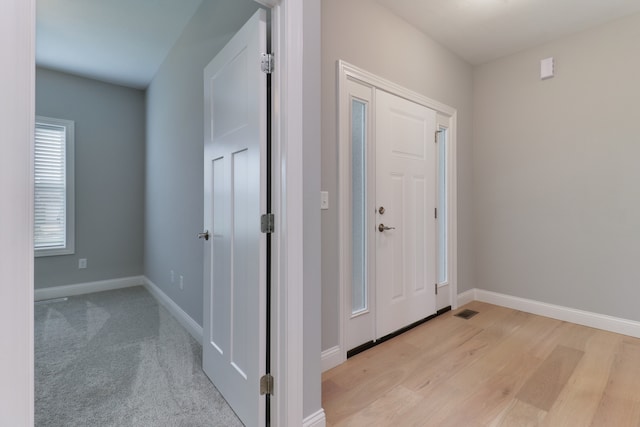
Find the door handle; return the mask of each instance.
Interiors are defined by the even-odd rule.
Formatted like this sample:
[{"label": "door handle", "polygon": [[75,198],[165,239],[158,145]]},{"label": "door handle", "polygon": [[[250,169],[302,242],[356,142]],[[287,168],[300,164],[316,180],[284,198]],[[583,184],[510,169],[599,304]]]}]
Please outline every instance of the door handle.
[{"label": "door handle", "polygon": [[209,240],[209,234],[208,230],[204,230],[206,231],[197,234],[198,239],[202,239]]},{"label": "door handle", "polygon": [[378,229],[379,232],[383,232],[387,230],[393,230],[396,228],[394,227],[389,227],[384,225],[385,224],[381,224],[383,223],[379,224]]}]

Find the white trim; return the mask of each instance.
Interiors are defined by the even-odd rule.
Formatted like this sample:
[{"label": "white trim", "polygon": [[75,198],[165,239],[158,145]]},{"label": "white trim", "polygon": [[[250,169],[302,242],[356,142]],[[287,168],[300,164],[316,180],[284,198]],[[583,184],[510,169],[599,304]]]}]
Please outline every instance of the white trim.
[{"label": "white trim", "polygon": [[35,109],[35,63],[35,0],[2,0],[0,4],[0,109],[0,126],[2,133],[0,140],[0,200],[4,201],[0,212],[0,299],[0,335],[3,343],[0,370],[0,425],[13,426],[34,426],[34,329],[33,314],[34,310],[33,267],[33,144]]},{"label": "white trim", "polygon": [[203,335],[203,328],[156,285],[152,281],[145,277],[142,277],[144,286],[155,299],[168,310],[173,317],[202,345]]},{"label": "white trim", "polygon": [[[302,426],[304,415],[304,335],[306,326],[304,322],[303,229],[304,206],[303,131],[303,93],[306,82],[303,78],[303,30],[305,18],[305,4],[309,5],[309,1],[282,0],[272,8],[272,49],[275,60],[275,68],[272,77],[272,142],[273,178],[272,209],[276,219],[276,231],[272,236],[272,374],[275,379],[275,392],[271,399],[271,424],[286,427]],[[311,56],[320,52],[309,52]],[[309,390],[312,394],[317,390]]]},{"label": "white trim", "polygon": [[474,300],[517,310],[554,319],[625,335],[633,337],[640,338],[640,322],[611,316],[538,301],[508,295],[480,289],[472,289],[458,295],[458,304],[463,305]]},{"label": "white trim", "polygon": [[[457,251],[457,110],[449,106],[422,95],[346,62],[340,59],[337,63],[337,97],[336,136],[340,142],[341,136],[341,107],[347,80],[354,80],[364,85],[385,91],[426,107],[435,111],[441,115],[448,117],[449,122],[447,126],[449,137],[448,142],[448,199],[449,203],[448,210],[448,288],[452,309],[456,309],[459,304],[457,296],[457,270],[458,266]],[[339,321],[339,346],[342,350],[344,360],[346,360],[346,296],[348,292],[348,282],[349,276],[344,266],[349,264],[349,242],[350,230],[347,224],[351,214],[347,205],[348,198],[344,196],[349,194],[350,182],[346,182],[350,170],[349,157],[344,152],[346,144],[338,144],[342,147],[338,157],[338,203],[339,227],[341,236],[339,250],[339,308],[340,312]]]},{"label": "white trim", "polygon": [[319,411],[314,414],[312,414],[305,418],[302,422],[302,427],[325,427],[327,424],[327,419],[324,413],[324,409],[320,409]]},{"label": "white trim", "polygon": [[640,338],[640,322],[615,317],[547,303],[537,301],[493,292],[479,289],[475,289],[475,296],[476,300],[530,313],[572,323],[630,336]]},{"label": "white trim", "polygon": [[[45,125],[62,126],[65,130],[65,186],[66,184],[65,193],[65,243],[64,247],[47,248],[34,248],[34,257],[41,257],[75,254],[75,230],[76,226],[75,221],[75,122],[71,120],[42,116],[36,116],[35,135],[38,129],[39,124]],[[34,195],[37,195],[36,188],[34,184]],[[34,233],[38,233],[38,228],[35,228]]]},{"label": "white trim", "polygon": [[457,295],[457,304],[454,308],[453,306],[452,309],[456,309],[456,308],[467,304],[475,300],[476,300],[475,288],[462,293]]},{"label": "white trim", "polygon": [[399,85],[391,81],[378,76],[363,69],[339,59],[338,64],[340,74],[344,73],[346,76],[362,82],[367,85],[373,86],[377,88],[419,104],[443,114],[452,118],[457,113],[456,109]]},{"label": "white trim", "polygon": [[457,193],[457,112],[454,111],[450,118],[449,128],[447,128],[449,137],[447,141],[448,149],[447,157],[448,167],[447,179],[448,183],[447,189],[448,197],[448,246],[448,266],[447,282],[449,285],[449,299],[453,309],[457,309],[458,277],[458,236]]},{"label": "white trim", "polygon": [[343,363],[347,359],[344,359],[342,351],[340,346],[335,346],[321,352],[321,360],[322,372],[324,372]]},{"label": "white trim", "polygon": [[121,278],[83,283],[35,289],[34,300],[36,301],[73,296],[91,293],[144,285],[144,276],[133,276]]},{"label": "white trim", "polygon": [[320,409],[315,413],[307,417],[303,420],[302,427],[326,427],[326,418],[324,410]]},{"label": "white trim", "polygon": [[304,329],[304,303],[303,292],[304,282],[303,267],[304,263],[303,192],[303,118],[303,36],[304,6],[302,2],[287,1],[281,22],[282,28],[287,34],[283,41],[281,56],[286,68],[282,67],[280,76],[281,100],[283,106],[281,174],[283,188],[281,234],[284,253],[281,259],[284,279],[282,291],[283,302],[280,314],[282,332],[286,341],[280,369],[285,378],[280,382],[287,409],[282,424],[290,427],[301,425],[304,417],[304,380],[304,347],[303,343]]}]

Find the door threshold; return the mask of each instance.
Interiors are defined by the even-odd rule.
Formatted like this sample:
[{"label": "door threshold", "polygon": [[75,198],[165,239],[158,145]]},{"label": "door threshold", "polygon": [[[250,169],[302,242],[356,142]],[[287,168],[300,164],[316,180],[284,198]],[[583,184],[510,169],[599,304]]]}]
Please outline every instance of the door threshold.
[{"label": "door threshold", "polygon": [[439,310],[434,314],[427,317],[402,328],[383,337],[377,340],[367,342],[347,351],[347,359],[352,357],[360,353],[398,336],[422,324],[447,312],[451,311],[451,306],[447,306]]}]

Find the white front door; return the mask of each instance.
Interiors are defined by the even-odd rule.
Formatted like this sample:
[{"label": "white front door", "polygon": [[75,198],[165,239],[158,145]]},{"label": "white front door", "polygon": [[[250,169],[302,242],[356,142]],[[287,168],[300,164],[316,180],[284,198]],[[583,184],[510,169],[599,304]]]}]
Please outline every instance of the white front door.
[{"label": "white front door", "polygon": [[376,338],[380,338],[434,314],[436,310],[435,286],[436,282],[436,145],[434,139],[436,127],[436,112],[426,107],[380,90],[376,90],[375,124],[376,130],[376,176],[375,207],[376,217],[375,230],[376,322]]},{"label": "white front door", "polygon": [[266,12],[260,9],[241,29],[205,69],[204,77],[205,123],[204,164],[204,227],[211,235],[205,243],[204,283],[203,369],[245,425],[250,426],[265,425],[265,398],[260,395],[259,378],[265,373],[266,345],[266,235],[261,233],[260,216],[266,212],[267,96],[266,76],[261,70],[261,54],[266,52]]}]

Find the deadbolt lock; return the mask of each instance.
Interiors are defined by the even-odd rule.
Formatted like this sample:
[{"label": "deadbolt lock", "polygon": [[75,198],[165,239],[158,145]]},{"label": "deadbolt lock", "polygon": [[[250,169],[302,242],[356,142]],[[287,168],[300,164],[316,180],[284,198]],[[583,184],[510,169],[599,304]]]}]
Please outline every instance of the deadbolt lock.
[{"label": "deadbolt lock", "polygon": [[378,213],[382,215],[383,214],[385,213],[385,208],[381,206],[378,210]]}]

